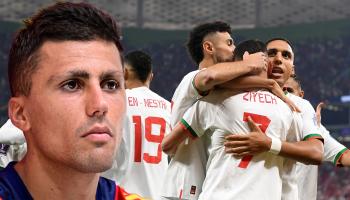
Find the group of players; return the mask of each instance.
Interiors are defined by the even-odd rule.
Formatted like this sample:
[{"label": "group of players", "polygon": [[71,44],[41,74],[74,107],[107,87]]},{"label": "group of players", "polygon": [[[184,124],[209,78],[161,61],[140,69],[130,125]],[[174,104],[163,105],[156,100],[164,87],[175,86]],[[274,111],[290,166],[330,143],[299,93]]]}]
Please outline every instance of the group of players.
[{"label": "group of players", "polygon": [[[350,166],[350,155],[347,148],[331,137],[329,133],[320,123],[320,108],[316,113],[310,103],[303,98],[303,92],[294,72],[294,53],[291,43],[283,38],[274,38],[264,43],[257,40],[249,40],[239,43],[236,47],[231,35],[231,27],[226,23],[217,21],[198,25],[190,33],[186,47],[199,69],[187,74],[178,86],[170,103],[149,89],[153,77],[151,57],[142,51],[129,52],[122,60],[124,65],[122,77],[114,75],[109,68],[96,77],[93,65],[86,71],[80,64],[88,65],[102,63],[101,68],[110,66],[108,62],[99,60],[116,59],[104,49],[114,50],[108,44],[111,40],[105,35],[93,32],[93,36],[99,38],[65,38],[59,35],[53,39],[48,36],[53,42],[45,42],[40,51],[47,53],[41,56],[33,55],[34,63],[43,62],[48,59],[59,58],[55,62],[64,66],[72,62],[77,69],[73,71],[68,71],[68,75],[53,75],[47,82],[48,86],[67,78],[62,87],[66,96],[79,94],[79,89],[93,96],[86,96],[87,107],[84,112],[90,113],[99,123],[105,115],[115,112],[124,118],[121,142],[110,169],[101,174],[105,177],[113,180],[130,192],[151,199],[264,199],[268,200],[291,199],[309,200],[316,199],[317,185],[317,165],[324,161],[332,162],[336,165]],[[52,130],[44,130],[39,140],[35,134],[31,134],[52,121],[40,122],[38,126],[31,127],[25,123],[28,111],[20,107],[21,102],[11,101],[10,118],[0,129],[0,140],[1,146],[0,165],[4,168],[10,165],[23,178],[25,162],[29,163],[43,171],[42,166],[32,163],[41,161],[33,158],[39,153],[32,150],[36,144],[56,136],[44,133]],[[126,95],[126,116],[123,112],[123,108],[113,110],[111,104],[118,104],[117,99],[108,96],[117,85],[115,80],[125,79]],[[90,140],[102,147],[106,139],[103,134],[91,134]],[[103,150],[96,150],[88,161],[96,164],[107,157],[98,157]],[[39,148],[50,148],[50,144],[64,149],[64,138],[60,138],[60,142],[49,142]],[[23,93],[27,99],[25,88],[17,85],[12,90],[14,96]],[[38,199],[48,197],[27,186],[32,196],[36,194]],[[75,4],[63,4],[49,9],[63,10]],[[54,41],[67,41],[73,43],[67,46],[55,46]],[[66,106],[79,105],[73,97],[69,97]],[[61,120],[60,112],[49,115],[50,119]],[[99,81],[103,94],[92,86]],[[106,129],[96,127],[95,132],[106,132]],[[59,57],[61,53],[71,53],[73,56]],[[79,157],[78,145],[75,152],[66,151]],[[88,42],[89,46],[79,45],[77,41]],[[39,105],[36,114],[42,112],[46,114]],[[58,121],[56,125],[48,128],[60,129]],[[37,19],[41,20],[48,16],[38,15]],[[96,54],[83,62],[88,54]],[[88,131],[83,125],[77,130]],[[119,43],[112,40],[120,52]],[[56,112],[50,104],[48,111]],[[34,92],[43,92],[41,87],[36,91],[33,85]],[[13,161],[19,161],[16,168]],[[74,119],[67,116],[72,121],[68,123],[74,123]],[[130,199],[142,198],[129,196]],[[71,15],[77,18],[84,16]]]}]

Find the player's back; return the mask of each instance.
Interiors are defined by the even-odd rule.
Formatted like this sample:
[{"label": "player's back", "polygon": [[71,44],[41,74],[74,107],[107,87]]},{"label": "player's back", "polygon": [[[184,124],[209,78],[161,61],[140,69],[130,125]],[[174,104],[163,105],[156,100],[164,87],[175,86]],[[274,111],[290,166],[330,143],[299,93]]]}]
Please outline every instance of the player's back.
[{"label": "player's back", "polygon": [[[210,155],[207,165],[207,173],[199,199],[277,199],[281,199],[282,183],[280,172],[283,167],[283,158],[269,153],[263,153],[255,156],[250,159],[246,158],[242,159],[233,157],[225,152],[223,144],[225,136],[232,133],[245,134],[250,131],[246,123],[248,115],[252,118],[266,134],[277,139],[286,140],[287,133],[290,129],[293,120],[291,111],[288,106],[277,97],[267,91],[247,92],[232,96],[219,91],[213,93],[196,103],[195,108],[194,118],[197,123],[189,121],[188,123],[195,132],[201,133],[212,134],[212,145],[209,151]],[[197,127],[191,125],[196,124],[205,128],[202,130]]]},{"label": "player's back", "polygon": [[146,87],[137,87],[139,88],[129,89],[126,90],[127,106],[127,123],[129,128],[125,127],[124,132],[124,138],[128,146],[129,162],[128,169],[125,176],[120,183],[125,189],[129,191],[151,199],[158,199],[160,195],[160,189],[167,166],[167,156],[161,151],[161,143],[165,134],[170,132],[170,103]]}]

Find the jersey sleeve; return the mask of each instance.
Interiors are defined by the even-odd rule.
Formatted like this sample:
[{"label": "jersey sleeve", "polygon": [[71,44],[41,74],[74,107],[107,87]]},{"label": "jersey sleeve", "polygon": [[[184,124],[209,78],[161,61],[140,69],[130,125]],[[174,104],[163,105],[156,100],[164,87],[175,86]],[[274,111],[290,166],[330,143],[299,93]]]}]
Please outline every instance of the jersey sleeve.
[{"label": "jersey sleeve", "polygon": [[204,132],[210,128],[211,128],[215,119],[214,119],[216,115],[216,111],[215,107],[203,101],[198,101],[186,112],[184,116],[181,120],[180,123],[191,135],[194,138],[203,136]]},{"label": "jersey sleeve", "polygon": [[196,71],[191,72],[184,77],[175,91],[171,102],[171,124],[173,128],[181,119],[186,111],[187,110],[199,99],[203,97],[199,94],[194,86],[193,82],[195,77],[199,71],[200,70],[196,70]]},{"label": "jersey sleeve", "polygon": [[291,142],[296,142],[301,140],[302,134],[302,127],[303,127],[301,114],[299,113],[293,112],[292,114],[293,118],[291,124],[291,125],[288,130],[286,138],[286,141]]},{"label": "jersey sleeve", "polygon": [[6,123],[0,128],[0,143],[5,144],[24,144],[25,142],[25,138],[23,132],[15,126],[12,123],[10,119],[8,119]]},{"label": "jersey sleeve", "polygon": [[320,129],[323,135],[324,139],[324,161],[331,162],[335,165],[337,164],[337,162],[341,156],[347,149],[345,146],[340,143],[330,135],[328,130],[322,125],[321,125]]},{"label": "jersey sleeve", "polygon": [[27,144],[25,143],[21,144],[16,144],[10,145],[4,144],[0,144],[0,166],[1,168],[5,168],[10,162],[15,161],[20,161],[25,155],[27,151]]},{"label": "jersey sleeve", "polygon": [[305,100],[303,102],[302,120],[303,124],[302,133],[302,139],[305,140],[312,138],[318,138],[322,140],[323,140],[323,137],[321,132],[318,127],[316,119],[315,111],[309,101]]}]

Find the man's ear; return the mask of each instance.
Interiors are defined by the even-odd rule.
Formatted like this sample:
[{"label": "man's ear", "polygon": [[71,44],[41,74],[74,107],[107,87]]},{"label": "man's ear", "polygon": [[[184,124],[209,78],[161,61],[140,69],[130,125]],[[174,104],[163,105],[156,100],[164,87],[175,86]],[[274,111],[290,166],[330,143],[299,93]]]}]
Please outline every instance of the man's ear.
[{"label": "man's ear", "polygon": [[129,72],[127,68],[125,66],[124,71],[124,79],[127,80],[129,76]]},{"label": "man's ear", "polygon": [[212,55],[214,50],[212,42],[208,41],[204,41],[202,47],[203,47],[203,51],[208,53],[208,54]]},{"label": "man's ear", "polygon": [[302,89],[300,92],[300,97],[303,98],[304,98],[304,91]]},{"label": "man's ear", "polygon": [[31,126],[30,125],[29,119],[26,111],[24,108],[24,101],[23,96],[19,96],[21,97],[13,97],[9,100],[8,107],[8,114],[11,121],[16,127],[20,129],[24,132],[29,130]]},{"label": "man's ear", "polygon": [[149,76],[149,82],[151,82],[152,81],[154,76],[153,72],[151,72]]}]

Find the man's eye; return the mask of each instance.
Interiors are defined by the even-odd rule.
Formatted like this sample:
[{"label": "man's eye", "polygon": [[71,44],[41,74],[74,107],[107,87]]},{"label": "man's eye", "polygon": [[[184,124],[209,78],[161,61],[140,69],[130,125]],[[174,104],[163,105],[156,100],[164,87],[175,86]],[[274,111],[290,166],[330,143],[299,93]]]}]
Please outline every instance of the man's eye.
[{"label": "man's eye", "polygon": [[284,86],[283,91],[286,91],[290,93],[294,93],[294,89],[289,87],[285,87]]},{"label": "man's eye", "polygon": [[291,58],[291,56],[290,52],[284,51],[283,50],[282,55],[284,58]]},{"label": "man's eye", "polygon": [[79,81],[75,80],[71,80],[67,81],[67,82],[63,84],[62,88],[68,91],[74,91],[81,88],[81,83],[80,85]]},{"label": "man's eye", "polygon": [[231,46],[233,45],[233,41],[232,40],[228,40],[228,45]]},{"label": "man's eye", "polygon": [[267,55],[270,57],[272,57],[276,56],[277,52],[277,50],[273,49],[271,49],[267,51]]},{"label": "man's eye", "polygon": [[107,80],[109,81],[105,81],[102,85],[102,88],[106,90],[115,90],[119,88],[119,83],[117,81],[113,80]]}]

